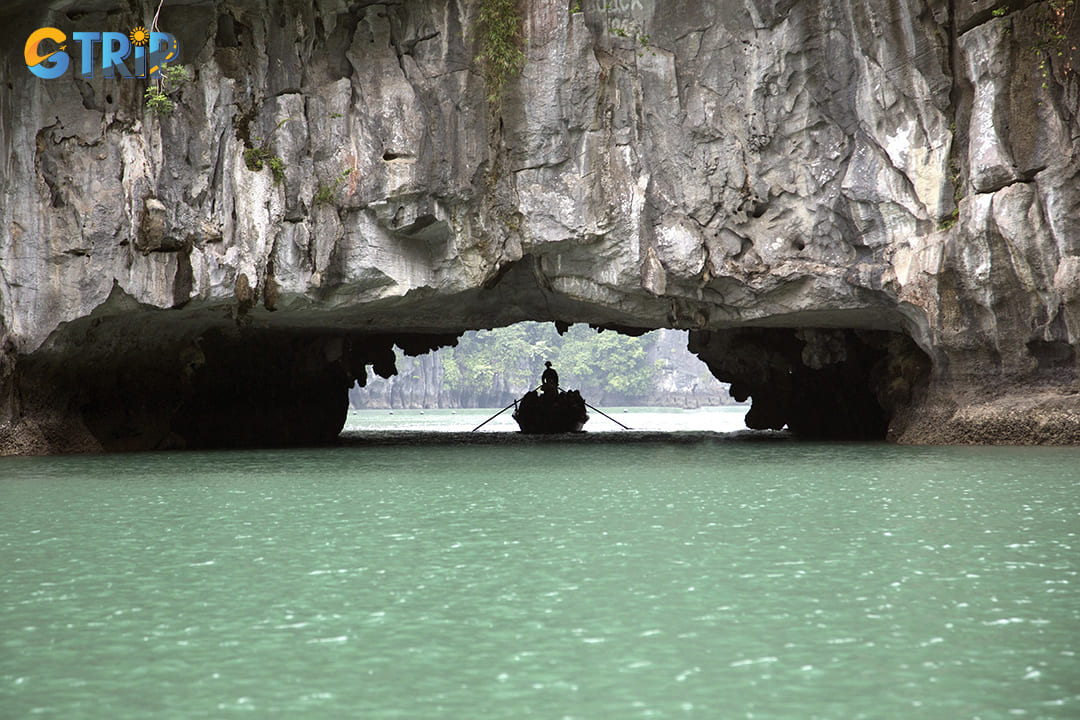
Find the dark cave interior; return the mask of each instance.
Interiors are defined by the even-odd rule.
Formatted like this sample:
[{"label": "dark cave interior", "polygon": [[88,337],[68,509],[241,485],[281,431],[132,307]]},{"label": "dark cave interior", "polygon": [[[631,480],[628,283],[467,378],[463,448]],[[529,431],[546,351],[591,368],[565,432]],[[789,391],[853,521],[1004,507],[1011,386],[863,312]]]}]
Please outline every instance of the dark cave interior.
[{"label": "dark cave interior", "polygon": [[[323,326],[254,325],[217,313],[167,315],[168,311],[141,311],[81,320],[61,328],[48,343],[21,363],[11,413],[35,416],[46,441],[64,451],[91,450],[119,451],[176,448],[218,448],[314,445],[335,442],[346,420],[348,389],[356,382],[364,386],[371,371],[384,378],[396,373],[394,345],[413,357],[457,342],[460,332],[367,332]],[[729,383],[735,400],[753,400],[745,421],[750,429],[788,429],[796,437],[809,439],[885,441],[930,374],[930,361],[909,336],[899,331],[840,328],[740,327],[689,332],[689,347],[720,381]],[[655,328],[608,328],[637,334]],[[562,317],[555,323],[563,328],[577,318]]]}]

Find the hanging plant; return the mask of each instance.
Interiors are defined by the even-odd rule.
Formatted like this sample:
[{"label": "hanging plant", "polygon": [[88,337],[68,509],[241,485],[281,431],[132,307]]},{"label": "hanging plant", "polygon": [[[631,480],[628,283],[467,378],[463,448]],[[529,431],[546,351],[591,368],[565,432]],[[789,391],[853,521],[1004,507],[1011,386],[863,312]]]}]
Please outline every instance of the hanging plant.
[{"label": "hanging plant", "polygon": [[481,66],[487,92],[487,100],[496,110],[500,107],[504,89],[508,81],[519,74],[526,60],[523,44],[522,19],[518,11],[518,0],[480,0],[479,20],[477,26],[480,50],[477,60]]}]

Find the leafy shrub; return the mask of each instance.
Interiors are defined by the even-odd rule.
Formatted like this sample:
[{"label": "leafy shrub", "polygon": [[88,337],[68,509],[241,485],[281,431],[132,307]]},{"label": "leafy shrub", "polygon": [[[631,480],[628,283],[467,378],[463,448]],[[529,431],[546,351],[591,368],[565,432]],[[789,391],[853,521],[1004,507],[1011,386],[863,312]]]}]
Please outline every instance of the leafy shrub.
[{"label": "leafy shrub", "polygon": [[522,21],[517,8],[517,0],[480,0],[480,11],[477,29],[480,45],[480,53],[476,59],[481,65],[489,102],[496,107],[500,105],[504,88],[507,82],[521,71],[526,59],[523,49]]},{"label": "leafy shrub", "polygon": [[144,95],[148,109],[152,114],[160,117],[170,114],[175,108],[176,104],[172,97],[180,88],[182,84],[191,80],[191,76],[187,69],[182,66],[164,66],[156,82],[148,87]]}]

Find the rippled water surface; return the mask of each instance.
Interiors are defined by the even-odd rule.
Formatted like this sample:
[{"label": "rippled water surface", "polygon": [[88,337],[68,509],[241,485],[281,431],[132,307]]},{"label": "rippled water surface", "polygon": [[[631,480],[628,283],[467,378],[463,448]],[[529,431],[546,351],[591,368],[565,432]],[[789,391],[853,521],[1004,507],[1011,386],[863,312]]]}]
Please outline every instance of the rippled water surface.
[{"label": "rippled water surface", "polygon": [[932,718],[1080,718],[1080,449],[911,448],[874,445],[799,445],[779,440],[736,440],[702,433],[666,440],[528,443],[513,435],[480,443],[358,442],[331,449],[49,458],[0,458],[0,718],[216,718],[247,710],[254,717],[473,718]]}]

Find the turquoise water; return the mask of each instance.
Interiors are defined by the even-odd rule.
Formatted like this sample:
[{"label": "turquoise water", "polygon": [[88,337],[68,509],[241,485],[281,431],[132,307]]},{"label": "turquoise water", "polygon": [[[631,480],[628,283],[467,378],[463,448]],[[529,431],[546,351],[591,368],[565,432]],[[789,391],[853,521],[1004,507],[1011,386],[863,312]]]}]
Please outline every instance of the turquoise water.
[{"label": "turquoise water", "polygon": [[673,437],[593,434],[589,442],[527,442],[514,435],[490,435],[484,442],[440,444],[424,433],[380,445],[372,432],[330,449],[0,459],[0,718],[286,717],[291,718],[1080,718],[1080,449],[934,448],[790,443],[695,432]]},{"label": "turquoise water", "polygon": [[[749,405],[721,407],[705,407],[696,409],[623,407],[588,409],[589,419],[583,429],[590,434],[624,433],[626,428],[633,431],[656,432],[733,432],[746,430],[744,419]],[[481,425],[479,432],[488,433],[518,432],[518,427],[512,417],[513,408],[499,413],[499,409],[483,410],[350,410],[344,432],[405,430],[412,431],[469,432]]]}]

